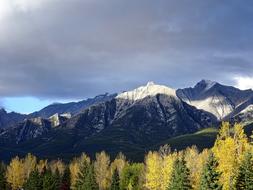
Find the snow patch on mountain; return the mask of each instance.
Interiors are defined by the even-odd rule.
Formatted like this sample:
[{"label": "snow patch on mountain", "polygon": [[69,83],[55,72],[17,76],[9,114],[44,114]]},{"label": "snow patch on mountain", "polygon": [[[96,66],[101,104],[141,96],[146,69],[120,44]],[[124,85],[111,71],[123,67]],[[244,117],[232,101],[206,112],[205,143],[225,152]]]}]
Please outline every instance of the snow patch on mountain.
[{"label": "snow patch on mountain", "polygon": [[115,97],[117,98],[115,99],[126,99],[131,101],[135,101],[146,98],[146,97],[151,96],[149,97],[155,96],[158,94],[164,94],[170,96],[177,97],[176,95],[176,91],[173,89],[163,85],[159,85],[154,83],[155,82],[148,82],[146,86],[142,86],[138,88],[131,91],[124,92]]},{"label": "snow patch on mountain", "polygon": [[225,97],[212,96],[214,97],[209,97],[205,99],[201,100],[191,101],[185,101],[189,104],[196,107],[197,109],[201,109],[213,114],[219,119],[221,119],[228,115],[229,114],[233,111],[233,106],[228,103],[224,98]]}]

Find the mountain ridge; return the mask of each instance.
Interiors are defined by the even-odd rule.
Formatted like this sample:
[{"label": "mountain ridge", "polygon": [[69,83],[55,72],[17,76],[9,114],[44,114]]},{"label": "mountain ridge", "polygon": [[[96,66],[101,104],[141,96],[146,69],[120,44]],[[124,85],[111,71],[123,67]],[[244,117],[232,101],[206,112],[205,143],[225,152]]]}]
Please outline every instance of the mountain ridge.
[{"label": "mountain ridge", "polygon": [[[253,122],[252,109],[250,109],[252,93],[250,90],[243,91],[230,86],[222,85],[216,82],[206,80],[202,80],[193,87],[189,88],[175,90],[164,85],[160,85],[150,82],[145,85],[129,91],[120,93],[117,95],[105,95],[95,99],[88,106],[78,110],[75,114],[66,114],[64,110],[60,113],[48,114],[46,118],[40,116],[28,118],[15,126],[0,131],[0,146],[6,147],[7,150],[18,150],[20,149],[40,155],[45,154],[51,154],[51,156],[60,155],[64,157],[73,156],[83,151],[92,154],[92,153],[104,150],[111,154],[121,151],[130,154],[139,150],[143,151],[163,142],[181,135],[193,134],[200,130],[211,127],[217,127],[218,123],[226,119],[230,121],[241,121],[248,124]],[[197,100],[206,103],[206,99],[211,101],[207,101],[210,110],[206,109],[201,109],[192,103]],[[221,109],[225,108],[224,117],[216,117],[217,110],[211,110],[216,106]],[[226,110],[227,107],[232,109]]]}]

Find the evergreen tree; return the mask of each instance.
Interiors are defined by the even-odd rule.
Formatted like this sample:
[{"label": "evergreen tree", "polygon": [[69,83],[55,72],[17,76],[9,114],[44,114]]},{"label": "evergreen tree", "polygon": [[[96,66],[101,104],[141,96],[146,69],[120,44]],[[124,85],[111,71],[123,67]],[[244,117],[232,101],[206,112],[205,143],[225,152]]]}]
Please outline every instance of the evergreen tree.
[{"label": "evergreen tree", "polygon": [[86,162],[84,162],[81,167],[79,175],[77,182],[76,190],[97,190],[99,189],[98,185],[96,181],[96,178],[94,169],[94,165],[90,165]]},{"label": "evergreen tree", "polygon": [[112,176],[112,181],[110,190],[120,190],[120,181],[119,174],[117,169],[115,169]]},{"label": "evergreen tree", "polygon": [[76,187],[75,189],[79,190],[83,190],[83,186],[86,182],[86,181],[89,171],[90,164],[89,163],[85,158],[83,161],[82,159],[82,162],[80,166],[80,168],[76,182]]},{"label": "evergreen tree", "polygon": [[248,152],[245,155],[244,159],[241,164],[239,168],[238,174],[236,178],[236,182],[235,185],[237,190],[242,190],[246,189],[249,190],[253,190],[253,162],[252,153]]},{"label": "evergreen tree", "polygon": [[61,181],[60,190],[70,190],[70,184],[71,186],[70,177],[70,170],[68,166],[65,170]]},{"label": "evergreen tree", "polygon": [[143,164],[139,164],[135,163],[134,164],[130,164],[124,167],[124,168],[122,171],[120,183],[120,189],[123,190],[141,190],[143,185],[141,180],[144,169],[144,165]]},{"label": "evergreen tree", "polygon": [[208,158],[207,162],[204,167],[203,170],[201,178],[200,186],[200,190],[221,190],[222,188],[222,184],[221,186],[219,182],[220,174],[217,170],[218,163],[215,158],[213,154],[210,154],[209,158]]},{"label": "evergreen tree", "polygon": [[44,175],[43,180],[42,186],[42,190],[58,190],[59,188],[59,182],[55,174],[52,174],[51,170],[47,170]]},{"label": "evergreen tree", "polygon": [[181,159],[177,159],[174,164],[174,167],[171,179],[171,182],[168,188],[168,190],[187,190],[192,189],[192,185],[191,187],[189,176],[190,178],[190,172],[186,165],[186,163],[184,159],[183,158]]},{"label": "evergreen tree", "polygon": [[29,176],[29,177],[24,185],[24,189],[27,190],[40,190],[42,189],[42,185],[43,181],[38,171],[39,170],[34,170],[36,171],[32,171]]},{"label": "evergreen tree", "polygon": [[1,190],[5,190],[6,188],[7,183],[5,175],[6,169],[5,165],[3,164],[5,163],[0,163],[0,188]]},{"label": "evergreen tree", "polygon": [[94,165],[92,164],[89,168],[88,175],[83,186],[84,188],[81,190],[99,190],[99,187],[96,181],[96,178],[94,169]]}]

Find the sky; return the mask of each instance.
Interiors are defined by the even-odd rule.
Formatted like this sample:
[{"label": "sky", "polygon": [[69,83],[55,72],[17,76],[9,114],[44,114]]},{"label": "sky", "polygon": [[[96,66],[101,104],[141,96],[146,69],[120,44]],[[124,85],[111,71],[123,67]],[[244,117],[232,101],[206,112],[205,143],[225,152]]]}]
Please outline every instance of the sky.
[{"label": "sky", "polygon": [[119,92],[137,87],[151,81],[177,88],[193,86],[202,79],[207,79],[244,89],[253,88],[253,0],[247,0],[155,0],[26,0],[0,0],[0,105],[8,110],[27,113],[37,110],[52,102],[61,101],[80,100],[107,92],[112,93]]}]

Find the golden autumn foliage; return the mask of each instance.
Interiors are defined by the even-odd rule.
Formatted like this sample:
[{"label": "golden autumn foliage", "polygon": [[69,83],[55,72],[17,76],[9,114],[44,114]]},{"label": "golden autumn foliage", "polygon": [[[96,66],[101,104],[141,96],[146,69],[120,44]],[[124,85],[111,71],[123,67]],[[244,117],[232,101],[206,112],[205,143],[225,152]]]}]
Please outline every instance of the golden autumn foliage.
[{"label": "golden autumn foliage", "polygon": [[146,164],[145,173],[145,187],[148,189],[157,190],[161,189],[161,165],[162,161],[160,155],[156,152],[149,152],[145,159],[145,166]]},{"label": "golden autumn foliage", "polygon": [[128,163],[124,154],[120,152],[115,159],[111,164],[111,171],[114,171],[114,169],[117,169],[119,173],[120,177],[122,172],[122,171],[126,164],[128,164]]},{"label": "golden autumn foliage", "polygon": [[161,190],[165,190],[167,189],[169,182],[170,184],[171,177],[173,170],[174,161],[176,160],[176,153],[172,153],[174,154],[168,154],[163,156],[162,158],[161,179]]},{"label": "golden autumn foliage", "polygon": [[110,157],[103,151],[100,153],[96,154],[96,159],[94,165],[95,172],[96,176],[96,180],[98,184],[99,188],[99,190],[105,190],[109,188],[111,179],[111,174],[109,166],[110,166]]},{"label": "golden autumn foliage", "polygon": [[25,175],[26,179],[27,179],[32,171],[34,171],[35,167],[36,169],[37,162],[37,158],[31,154],[30,153],[25,157],[24,161],[24,165]]},{"label": "golden autumn foliage", "polygon": [[79,169],[79,164],[77,159],[75,159],[70,163],[69,167],[70,171],[70,179],[71,189],[74,189],[75,186],[78,178],[78,174],[80,170]]},{"label": "golden autumn foliage", "polygon": [[15,158],[11,160],[10,164],[7,168],[6,175],[7,181],[11,186],[13,190],[21,189],[26,179],[26,172],[24,166],[24,160],[17,157],[15,157]]},{"label": "golden autumn foliage", "polygon": [[42,171],[49,168],[48,163],[48,161],[46,160],[39,160],[38,165],[37,163],[37,168],[40,173],[44,172]]},{"label": "golden autumn foliage", "polygon": [[75,186],[78,179],[78,175],[80,171],[80,167],[83,162],[86,161],[88,163],[92,162],[91,161],[89,157],[84,153],[79,157],[81,158],[74,158],[72,162],[69,164],[70,174],[70,179],[71,189],[75,189]]},{"label": "golden autumn foliage", "polygon": [[57,172],[55,171],[58,170],[59,174],[62,175],[63,175],[64,172],[66,167],[64,163],[60,160],[58,159],[57,161],[53,161],[49,163],[50,168],[53,173]]},{"label": "golden autumn foliage", "polygon": [[249,144],[246,135],[244,134],[243,127],[236,123],[232,131],[232,129],[229,123],[225,122],[223,122],[220,131],[214,146],[212,150],[219,163],[218,167],[218,171],[222,173],[221,176],[221,181],[223,185],[223,189],[226,190],[233,189],[235,181],[235,178],[237,174],[238,168],[242,160],[243,156],[243,155],[248,148],[249,148]]},{"label": "golden autumn foliage", "polygon": [[22,159],[18,157],[13,158],[6,169],[5,174],[7,182],[13,190],[17,190],[22,188],[35,169],[40,176],[47,171],[51,171],[54,175],[58,170],[61,177],[69,167],[69,177],[70,189],[74,190],[78,189],[76,185],[80,180],[81,169],[84,162],[90,166],[94,167],[94,180],[97,184],[100,190],[107,190],[111,188],[113,171],[117,170],[119,180],[118,184],[123,185],[125,189],[138,190],[167,190],[174,178],[175,165],[175,161],[184,159],[186,167],[189,171],[188,177],[191,185],[194,190],[201,189],[203,172],[210,154],[213,155],[218,164],[215,168],[220,175],[217,181],[221,184],[224,190],[234,190],[238,176],[239,167],[243,163],[245,152],[252,152],[253,145],[249,142],[248,138],[245,134],[242,125],[236,124],[231,127],[229,123],[223,122],[214,145],[211,149],[206,149],[199,151],[196,146],[189,147],[181,151],[171,151],[169,145],[162,146],[159,151],[150,151],[145,157],[144,164],[139,164],[128,162],[125,156],[121,153],[111,162],[110,157],[104,151],[96,154],[96,158],[93,162],[88,155],[83,154],[78,158],[74,158],[68,165],[60,160],[56,160],[48,162],[47,160],[39,160],[31,154]]},{"label": "golden autumn foliage", "polygon": [[176,154],[164,153],[165,152],[160,153],[156,152],[152,152],[150,151],[146,157],[145,160],[145,182],[144,186],[148,189],[153,190],[166,190],[170,181],[171,176],[173,169],[173,164],[176,157]]}]

